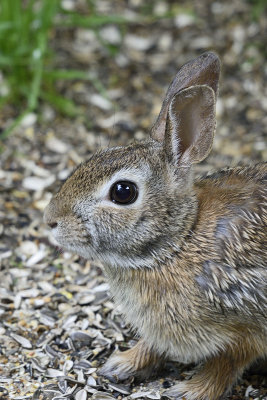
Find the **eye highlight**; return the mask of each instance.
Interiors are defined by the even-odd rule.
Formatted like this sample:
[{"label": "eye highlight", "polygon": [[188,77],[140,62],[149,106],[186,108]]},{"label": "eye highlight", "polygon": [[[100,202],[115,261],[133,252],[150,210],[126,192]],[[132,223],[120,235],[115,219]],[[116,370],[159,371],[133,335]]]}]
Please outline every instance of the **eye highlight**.
[{"label": "eye highlight", "polygon": [[138,190],[136,186],[133,182],[125,181],[117,181],[111,188],[110,193],[110,197],[111,201],[117,204],[125,205],[133,203],[137,198],[138,194]]}]

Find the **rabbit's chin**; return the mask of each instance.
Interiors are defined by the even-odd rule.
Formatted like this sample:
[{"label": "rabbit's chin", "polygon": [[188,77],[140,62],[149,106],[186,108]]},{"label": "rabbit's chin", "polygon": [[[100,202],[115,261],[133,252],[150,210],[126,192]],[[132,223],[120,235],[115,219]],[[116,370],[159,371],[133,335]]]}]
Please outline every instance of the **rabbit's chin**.
[{"label": "rabbit's chin", "polygon": [[66,247],[65,248],[69,251],[82,257],[90,261],[98,260],[99,258],[93,250],[93,249],[84,246],[79,244],[74,244]]},{"label": "rabbit's chin", "polygon": [[55,234],[53,234],[53,242],[52,244],[56,247],[61,249],[61,251],[66,251],[71,253],[76,254],[90,261],[91,261],[95,260],[99,258],[96,254],[92,247],[87,243],[86,244],[77,240],[73,239],[74,240],[66,240],[66,238],[60,236]]}]

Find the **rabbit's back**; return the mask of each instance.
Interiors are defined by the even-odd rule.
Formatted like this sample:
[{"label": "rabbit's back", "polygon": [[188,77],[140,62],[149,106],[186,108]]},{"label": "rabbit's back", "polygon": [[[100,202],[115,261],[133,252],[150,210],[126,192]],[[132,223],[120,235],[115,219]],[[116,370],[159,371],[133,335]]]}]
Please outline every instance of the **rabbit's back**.
[{"label": "rabbit's back", "polygon": [[230,168],[213,174],[204,178],[196,183],[199,201],[198,228],[201,236],[211,243],[210,249],[212,253],[204,261],[200,272],[196,279],[200,287],[223,308],[237,310],[241,313],[253,313],[257,310],[266,314],[267,253],[267,163],[261,163],[253,166]]}]

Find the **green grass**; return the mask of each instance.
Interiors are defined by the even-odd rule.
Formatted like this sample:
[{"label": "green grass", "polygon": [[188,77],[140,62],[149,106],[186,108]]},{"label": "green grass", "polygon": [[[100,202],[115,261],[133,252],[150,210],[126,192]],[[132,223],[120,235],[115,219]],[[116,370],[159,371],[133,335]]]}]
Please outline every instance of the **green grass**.
[{"label": "green grass", "polygon": [[57,27],[83,27],[97,30],[106,24],[113,23],[120,25],[126,22],[123,17],[114,15],[104,16],[95,14],[94,1],[88,0],[88,15],[81,15],[76,12],[69,12],[61,9],[59,0],[1,0],[0,5],[0,71],[7,86],[7,90],[1,93],[0,100],[0,108],[7,104],[12,104],[18,111],[18,116],[12,123],[1,135],[1,139],[7,137],[14,128],[28,112],[37,111],[41,101],[46,101],[63,114],[70,116],[80,115],[81,110],[73,101],[64,97],[55,89],[57,80],[89,80],[95,87],[102,95],[105,91],[100,81],[88,73],[77,70],[68,70],[54,69],[53,64],[54,55],[49,45],[53,33]]},{"label": "green grass", "polygon": [[25,110],[12,125],[8,130],[4,132],[3,136],[7,136],[8,134],[21,119],[24,114],[37,108],[41,87],[45,60],[48,58],[49,53],[48,46],[49,34],[55,16],[58,10],[58,1],[47,0],[37,4],[35,0],[30,0],[24,7],[21,0],[1,0],[0,7],[0,68],[8,84],[8,92],[2,101],[2,105],[9,102]]}]

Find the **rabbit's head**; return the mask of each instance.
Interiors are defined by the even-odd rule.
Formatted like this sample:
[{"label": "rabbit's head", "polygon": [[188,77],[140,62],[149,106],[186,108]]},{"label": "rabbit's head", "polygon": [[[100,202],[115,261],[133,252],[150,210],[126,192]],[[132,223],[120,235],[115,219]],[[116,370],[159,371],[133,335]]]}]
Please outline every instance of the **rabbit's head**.
[{"label": "rabbit's head", "polygon": [[169,257],[170,247],[178,250],[183,237],[187,235],[194,222],[197,205],[190,175],[190,168],[192,164],[200,161],[207,156],[211,148],[215,126],[215,102],[219,73],[219,60],[213,53],[206,53],[181,68],[168,90],[158,119],[151,132],[149,140],[124,147],[116,147],[98,152],[76,169],[53,198],[45,211],[45,221],[51,226],[56,239],[63,247],[88,259],[99,259],[107,265],[117,267],[149,267]]}]

